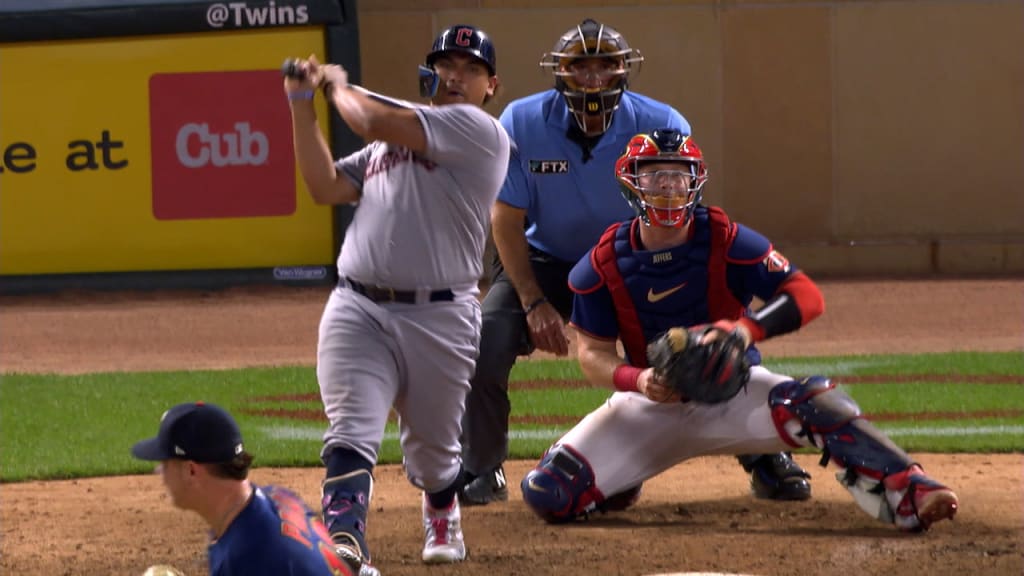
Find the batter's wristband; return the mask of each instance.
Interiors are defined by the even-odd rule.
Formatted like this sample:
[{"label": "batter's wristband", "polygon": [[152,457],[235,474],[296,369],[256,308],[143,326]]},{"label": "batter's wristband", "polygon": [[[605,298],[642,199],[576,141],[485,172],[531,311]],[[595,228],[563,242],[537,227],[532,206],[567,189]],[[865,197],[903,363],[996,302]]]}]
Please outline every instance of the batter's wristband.
[{"label": "batter's wristband", "polygon": [[617,367],[613,373],[613,383],[616,390],[626,392],[639,392],[637,385],[639,377],[643,369],[626,364],[622,364]]},{"label": "batter's wristband", "polygon": [[316,93],[312,90],[305,90],[303,91],[299,91],[289,92],[287,95],[289,101],[304,100],[313,100]]},{"label": "batter's wristband", "polygon": [[540,306],[548,301],[547,297],[542,296],[532,302],[524,308],[525,315],[528,315]]}]

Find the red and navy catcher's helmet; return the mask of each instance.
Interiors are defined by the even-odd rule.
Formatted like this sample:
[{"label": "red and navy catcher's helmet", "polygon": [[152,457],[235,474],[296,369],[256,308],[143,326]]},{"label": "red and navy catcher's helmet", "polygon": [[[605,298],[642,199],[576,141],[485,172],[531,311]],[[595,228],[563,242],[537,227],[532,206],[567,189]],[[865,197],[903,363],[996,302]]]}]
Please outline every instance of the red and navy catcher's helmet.
[{"label": "red and navy catcher's helmet", "polygon": [[[701,150],[691,138],[674,129],[657,129],[649,134],[637,134],[628,143],[625,152],[616,162],[615,175],[620,184],[623,195],[646,225],[668,227],[682,227],[690,221],[693,211],[701,199],[701,190],[708,178],[708,172]],[[679,169],[642,173],[641,166],[653,163],[679,163]],[[682,182],[686,183],[685,188],[679,186]]]}]

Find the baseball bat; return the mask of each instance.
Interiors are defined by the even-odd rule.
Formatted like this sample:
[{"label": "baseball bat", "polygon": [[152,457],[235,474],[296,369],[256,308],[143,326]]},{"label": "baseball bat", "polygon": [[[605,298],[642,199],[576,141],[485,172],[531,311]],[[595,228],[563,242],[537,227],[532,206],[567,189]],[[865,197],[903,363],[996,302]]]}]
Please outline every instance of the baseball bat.
[{"label": "baseball bat", "polygon": [[[354,84],[349,84],[349,88],[354,89],[364,94],[374,100],[389,106],[399,108],[414,108],[415,106],[411,103],[374,92]],[[306,78],[305,71],[301,68],[299,59],[286,59],[281,68],[283,76],[298,80],[303,80]],[[321,86],[324,90],[326,95],[329,93],[329,87],[330,83],[326,83]]]}]

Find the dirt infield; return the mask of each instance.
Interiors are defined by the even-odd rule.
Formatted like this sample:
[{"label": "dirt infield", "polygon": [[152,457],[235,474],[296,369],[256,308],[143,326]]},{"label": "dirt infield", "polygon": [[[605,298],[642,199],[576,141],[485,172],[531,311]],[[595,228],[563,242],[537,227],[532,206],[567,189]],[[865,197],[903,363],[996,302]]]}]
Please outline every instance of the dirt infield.
[{"label": "dirt infield", "polygon": [[[875,522],[857,510],[838,483],[808,455],[798,455],[799,462],[813,474],[814,498],[804,503],[760,502],[747,495],[746,480],[733,458],[703,458],[680,465],[647,483],[640,504],[632,510],[565,527],[550,527],[535,519],[521,502],[517,484],[532,462],[512,462],[506,470],[513,488],[510,503],[463,510],[470,558],[459,566],[427,567],[420,563],[419,496],[396,465],[377,468],[368,538],[384,576],[420,574],[643,574],[689,571],[739,572],[758,575],[911,574],[1024,575],[1024,456],[1013,455],[956,455],[914,454],[928,470],[958,491],[963,506],[956,522],[940,524],[926,535],[904,535]],[[0,298],[0,369],[4,372],[82,372],[308,364],[315,360],[316,325],[326,297],[325,288],[237,290],[208,293],[75,294]],[[156,475],[55,482],[32,482],[0,485],[0,575],[138,575],[150,564],[173,564],[190,576],[206,574],[204,528],[197,516],[171,508]],[[800,333],[763,345],[765,354],[788,356],[964,350],[1024,350],[1024,279],[822,283],[828,306],[825,316]],[[315,505],[323,472],[318,469],[256,469],[256,482],[288,484]]]}]

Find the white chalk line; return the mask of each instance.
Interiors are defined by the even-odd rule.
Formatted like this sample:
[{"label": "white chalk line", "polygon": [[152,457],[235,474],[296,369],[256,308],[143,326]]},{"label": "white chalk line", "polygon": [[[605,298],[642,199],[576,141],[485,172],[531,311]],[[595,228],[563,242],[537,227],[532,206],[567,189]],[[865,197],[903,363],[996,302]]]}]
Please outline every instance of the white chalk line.
[{"label": "white chalk line", "polygon": [[[910,436],[919,437],[966,437],[1000,435],[1024,435],[1024,426],[1008,425],[998,425],[994,426],[946,427],[901,428],[878,427],[890,437]],[[274,425],[257,427],[261,434],[266,437],[277,440],[320,440],[324,431],[324,427]],[[545,440],[552,441],[562,436],[569,429],[551,428],[542,429],[514,430],[509,431],[509,438],[517,440]],[[384,441],[396,441],[399,433],[389,430],[384,436]]]}]

